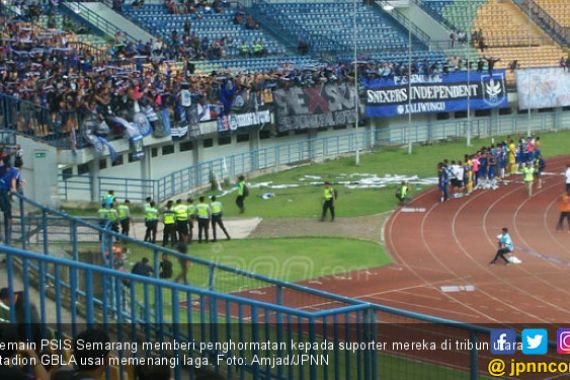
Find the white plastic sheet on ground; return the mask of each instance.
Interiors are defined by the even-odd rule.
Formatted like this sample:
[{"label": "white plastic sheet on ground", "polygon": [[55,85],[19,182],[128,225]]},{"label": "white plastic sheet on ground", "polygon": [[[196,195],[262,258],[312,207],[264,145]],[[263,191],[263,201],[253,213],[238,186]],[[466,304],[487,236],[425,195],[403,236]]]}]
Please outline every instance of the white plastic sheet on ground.
[{"label": "white plastic sheet on ground", "polygon": [[[437,185],[438,181],[437,177],[421,178],[416,175],[405,175],[389,174],[382,176],[370,173],[342,173],[333,178],[327,178],[337,187],[341,186],[347,189],[376,189],[385,188],[389,186],[399,185],[401,182],[406,181],[411,185],[420,186],[433,186]],[[250,183],[247,184],[250,189],[260,189],[277,190],[313,186],[322,186],[325,182],[321,176],[313,175],[304,175],[298,179],[299,183],[274,184],[273,181]],[[223,197],[235,191],[237,187],[233,186],[230,188],[222,191],[217,197]]]}]

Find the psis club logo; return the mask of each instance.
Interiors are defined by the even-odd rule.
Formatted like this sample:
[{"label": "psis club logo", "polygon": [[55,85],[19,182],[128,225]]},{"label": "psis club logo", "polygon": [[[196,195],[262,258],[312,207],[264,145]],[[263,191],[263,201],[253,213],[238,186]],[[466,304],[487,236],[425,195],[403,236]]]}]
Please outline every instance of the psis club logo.
[{"label": "psis club logo", "polygon": [[497,106],[504,102],[506,95],[505,88],[504,73],[490,75],[486,74],[481,75],[481,83],[483,91],[482,97],[485,102],[486,103],[491,106]]}]

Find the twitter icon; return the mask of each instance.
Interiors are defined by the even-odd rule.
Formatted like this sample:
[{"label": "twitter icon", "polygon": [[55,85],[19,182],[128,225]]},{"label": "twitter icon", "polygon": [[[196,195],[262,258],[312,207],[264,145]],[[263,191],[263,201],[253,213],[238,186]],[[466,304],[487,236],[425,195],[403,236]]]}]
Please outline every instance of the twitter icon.
[{"label": "twitter icon", "polygon": [[523,329],[522,332],[522,350],[523,354],[532,355],[543,355],[547,353],[548,349],[548,335],[546,329]]}]

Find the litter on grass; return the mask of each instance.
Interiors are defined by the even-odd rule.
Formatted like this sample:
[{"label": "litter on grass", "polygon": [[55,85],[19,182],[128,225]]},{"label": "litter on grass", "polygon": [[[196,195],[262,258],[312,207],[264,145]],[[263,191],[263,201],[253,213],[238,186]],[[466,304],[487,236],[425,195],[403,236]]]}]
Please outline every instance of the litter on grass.
[{"label": "litter on grass", "polygon": [[270,193],[265,193],[260,196],[262,199],[267,200],[271,199],[275,197],[275,193],[272,193],[268,192]]},{"label": "litter on grass", "polygon": [[[381,177],[375,174],[367,173],[340,173],[336,177],[327,179],[337,186],[352,190],[357,189],[379,189],[397,185],[404,181],[408,182],[410,185],[420,187],[437,185],[438,181],[436,177],[421,178],[416,175],[411,176],[407,175],[388,174]],[[259,189],[278,190],[303,187],[307,187],[322,186],[325,181],[322,177],[315,175],[305,175],[298,179],[299,183],[276,184],[272,181],[252,183],[248,183],[249,189]],[[223,197],[236,191],[237,187],[233,186],[231,188],[221,191],[217,198]],[[271,199],[263,197],[266,194],[276,194],[268,192],[261,196],[264,199]]]}]

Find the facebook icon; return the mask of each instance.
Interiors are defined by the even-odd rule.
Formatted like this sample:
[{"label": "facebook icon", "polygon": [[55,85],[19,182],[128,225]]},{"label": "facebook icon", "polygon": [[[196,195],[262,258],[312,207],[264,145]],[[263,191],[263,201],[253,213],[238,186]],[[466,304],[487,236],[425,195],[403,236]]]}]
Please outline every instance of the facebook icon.
[{"label": "facebook icon", "polygon": [[517,345],[516,340],[516,332],[511,329],[495,329],[491,331],[490,344],[491,345],[490,349],[491,353],[496,355],[515,354]]}]

